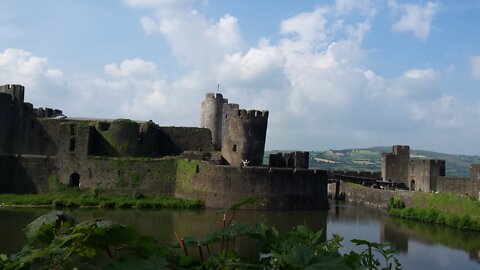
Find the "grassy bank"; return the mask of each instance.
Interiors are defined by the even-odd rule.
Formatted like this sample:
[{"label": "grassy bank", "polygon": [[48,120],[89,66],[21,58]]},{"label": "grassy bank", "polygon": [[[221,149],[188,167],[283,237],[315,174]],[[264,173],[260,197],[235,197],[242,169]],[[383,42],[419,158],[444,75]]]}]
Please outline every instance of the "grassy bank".
[{"label": "grassy bank", "polygon": [[39,194],[0,194],[0,206],[7,207],[23,206],[40,207],[68,208],[89,207],[112,208],[120,208],[124,209],[133,208],[196,208],[201,208],[205,205],[199,200],[189,200],[160,196],[144,196],[140,193],[136,192],[130,195],[122,195],[109,193],[101,194],[97,191],[93,190],[90,192],[84,192],[77,189],[73,189],[59,192]]},{"label": "grassy bank", "polygon": [[480,202],[472,200],[469,197],[455,194],[439,193],[419,193],[414,196],[411,207],[406,208],[404,203],[398,198],[394,197],[389,199],[388,212],[390,216],[398,217],[408,219],[429,223],[445,225],[462,230],[480,231]]}]

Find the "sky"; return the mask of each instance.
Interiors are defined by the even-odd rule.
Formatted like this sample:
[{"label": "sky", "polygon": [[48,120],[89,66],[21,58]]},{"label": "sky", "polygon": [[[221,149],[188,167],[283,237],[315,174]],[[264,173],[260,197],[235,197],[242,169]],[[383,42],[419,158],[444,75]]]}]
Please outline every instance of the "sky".
[{"label": "sky", "polygon": [[220,83],[220,92],[232,102],[245,109],[270,110],[266,150],[284,149],[317,150],[354,148],[408,144],[411,148],[458,154],[480,154],[480,15],[480,2],[468,0],[421,1],[417,0],[333,0],[329,1],[299,0],[69,0],[1,0],[0,5],[0,84],[20,84],[26,87],[25,99],[36,107],[61,108],[66,116],[100,118],[128,118],[138,120],[152,120],[162,126],[200,126],[200,104],[207,92],[215,92]]}]

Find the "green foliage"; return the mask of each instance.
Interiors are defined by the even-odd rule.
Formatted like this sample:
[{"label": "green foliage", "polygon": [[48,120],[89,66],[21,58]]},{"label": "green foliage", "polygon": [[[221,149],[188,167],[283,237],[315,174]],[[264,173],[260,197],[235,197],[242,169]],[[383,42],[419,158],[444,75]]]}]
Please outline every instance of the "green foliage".
[{"label": "green foliage", "polygon": [[391,210],[392,209],[401,209],[405,208],[405,202],[398,197],[396,196],[392,197],[390,197],[389,200],[387,207],[387,211]]},{"label": "green foliage", "polygon": [[[353,239],[352,242],[359,246],[365,246],[367,247],[364,251],[359,254],[351,253],[347,255],[347,259],[348,263],[352,266],[356,265],[358,259],[360,259],[361,265],[363,268],[370,269],[396,269],[394,270],[402,269],[401,263],[399,261],[394,255],[395,251],[391,249],[389,249],[387,245],[380,243],[373,243],[368,241],[357,239]],[[372,254],[378,254],[384,261],[384,265],[382,268],[382,262],[375,256]]]},{"label": "green foliage", "polygon": [[187,191],[191,189],[190,185],[190,181],[193,176],[197,173],[197,170],[198,162],[194,160],[190,161],[184,159],[178,158],[176,160],[176,180],[179,185],[185,190]]},{"label": "green foliage", "polygon": [[159,248],[153,238],[139,235],[129,227],[115,222],[100,220],[100,219],[78,223],[71,215],[58,211],[54,211],[37,219],[27,226],[26,230],[29,242],[20,252],[9,257],[2,256],[2,269],[92,269],[96,268],[105,269],[128,269],[133,266],[137,269],[166,269],[168,263],[160,253]]},{"label": "green foliage", "polygon": [[97,186],[96,186],[92,188],[91,191],[91,195],[92,199],[97,199],[99,195],[100,191],[99,187]]},{"label": "green foliage", "polygon": [[466,196],[456,194],[442,193],[415,193],[412,206],[411,208],[405,208],[405,204],[395,197],[389,199],[388,212],[391,216],[420,221],[424,222],[449,226],[461,230],[480,231],[480,202],[475,201]]},{"label": "green foliage", "polygon": [[443,212],[435,209],[411,208],[397,209],[399,208],[393,208],[389,210],[389,215],[391,216],[415,220],[423,222],[436,224],[445,225],[461,230],[480,231],[480,219],[473,219],[470,215],[466,214],[461,215]]},{"label": "green foliage", "polygon": [[137,190],[138,191],[134,191],[132,195],[133,198],[136,199],[143,199],[145,197],[142,192],[141,192]]},{"label": "green foliage", "polygon": [[58,176],[55,174],[50,175],[50,176],[48,180],[49,182],[49,188],[50,192],[60,192],[68,190],[68,189],[67,185],[63,184],[60,180]]}]

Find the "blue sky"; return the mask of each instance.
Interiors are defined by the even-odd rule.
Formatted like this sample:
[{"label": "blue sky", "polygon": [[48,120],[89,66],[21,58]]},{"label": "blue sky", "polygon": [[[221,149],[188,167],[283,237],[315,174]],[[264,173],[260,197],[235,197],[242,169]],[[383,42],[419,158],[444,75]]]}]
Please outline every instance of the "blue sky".
[{"label": "blue sky", "polygon": [[84,1],[64,0],[5,0],[0,2],[0,84],[16,83],[26,86],[26,100],[38,107],[48,106],[62,109],[66,115],[99,118],[128,118],[154,121],[160,125],[199,126],[200,104],[206,92],[215,91],[218,82],[225,96],[245,109],[270,110],[266,149],[290,149],[313,150],[366,147],[380,145],[409,144],[412,148],[466,154],[480,154],[480,32],[480,2],[467,0],[432,1],[368,0],[305,1],[293,0],[123,0]]}]

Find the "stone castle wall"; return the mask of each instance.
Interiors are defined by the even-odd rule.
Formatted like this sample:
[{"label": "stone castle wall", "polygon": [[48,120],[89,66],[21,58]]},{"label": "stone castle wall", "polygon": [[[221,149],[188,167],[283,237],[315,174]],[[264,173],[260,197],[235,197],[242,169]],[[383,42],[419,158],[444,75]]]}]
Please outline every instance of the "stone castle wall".
[{"label": "stone castle wall", "polygon": [[192,190],[180,190],[176,192],[177,196],[189,198],[192,194],[206,202],[207,206],[216,208],[228,206],[248,197],[257,196],[263,198],[258,207],[269,209],[321,209],[328,208],[327,193],[326,187],[327,179],[326,171],[316,170],[281,168],[251,167],[243,167],[221,166],[201,163],[198,172],[187,185]]},{"label": "stone castle wall", "polygon": [[48,180],[51,175],[56,169],[56,158],[47,156],[37,155],[0,155],[0,193],[15,193],[19,194],[34,193],[49,192],[49,187]]},{"label": "stone castle wall", "polygon": [[0,172],[3,177],[0,180],[0,192],[30,193],[47,192],[49,188],[49,178],[54,175],[66,184],[71,175],[75,173],[80,174],[80,189],[88,189],[96,187],[109,191],[130,194],[133,190],[138,190],[146,194],[159,194],[167,196],[176,196],[191,199],[195,198],[203,200],[208,208],[224,208],[248,197],[257,196],[263,199],[253,208],[272,209],[319,209],[328,208],[326,184],[327,178],[326,171],[301,169],[254,167],[235,167],[214,165],[206,162],[190,161],[178,158],[127,159],[123,158],[91,157],[80,159],[68,155],[60,159],[44,156],[12,156],[0,156]]}]

